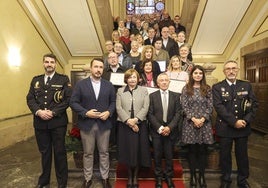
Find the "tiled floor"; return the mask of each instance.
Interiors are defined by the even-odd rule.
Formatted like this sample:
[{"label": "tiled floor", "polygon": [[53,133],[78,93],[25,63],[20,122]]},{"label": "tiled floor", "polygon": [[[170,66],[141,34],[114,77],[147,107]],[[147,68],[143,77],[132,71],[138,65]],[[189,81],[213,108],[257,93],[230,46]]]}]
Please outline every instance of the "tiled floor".
[{"label": "tiled floor", "polygon": [[[13,146],[0,151],[0,188],[30,188],[35,187],[40,171],[40,158],[34,138],[32,138],[24,142],[18,143]],[[250,176],[249,181],[252,188],[268,188],[268,138],[262,134],[254,132],[250,137],[249,142],[250,170]],[[80,188],[83,180],[82,170],[75,168],[73,160],[72,154],[68,154],[69,173],[68,188]],[[208,186],[210,188],[215,188],[219,187],[219,177],[220,175],[218,170],[214,170],[208,169],[206,175]],[[111,160],[110,180],[113,185],[115,178],[115,172],[116,160],[112,159]],[[184,173],[184,181],[187,188],[190,181],[188,181],[189,175],[186,162],[182,159],[182,164],[185,168]],[[92,188],[97,188],[102,187],[100,183],[98,170],[96,169]],[[52,188],[56,187],[55,174],[53,170],[52,175],[51,186]],[[235,174],[233,180],[232,187],[236,187]]]}]

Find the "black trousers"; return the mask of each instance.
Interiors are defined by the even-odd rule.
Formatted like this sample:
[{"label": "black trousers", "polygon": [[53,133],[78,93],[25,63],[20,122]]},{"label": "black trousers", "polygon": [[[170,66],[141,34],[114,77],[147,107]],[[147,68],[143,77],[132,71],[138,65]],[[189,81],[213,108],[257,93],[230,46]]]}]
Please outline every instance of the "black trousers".
[{"label": "black trousers", "polygon": [[238,168],[237,175],[237,183],[238,185],[243,184],[245,183],[249,175],[249,171],[248,150],[248,137],[231,138],[221,137],[220,140],[220,148],[221,146],[220,155],[220,163],[222,174],[222,181],[224,181],[231,182],[232,164],[232,156],[231,154],[233,142],[234,142],[235,146],[235,155],[237,163],[237,170]]},{"label": "black trousers", "polygon": [[65,137],[67,128],[65,125],[64,127],[60,127],[52,129],[35,129],[35,134],[38,147],[41,154],[42,172],[39,178],[38,184],[42,185],[46,185],[50,183],[50,179],[52,162],[52,156],[53,156],[52,152],[54,152],[54,162],[56,174],[58,185],[65,186],[67,185],[68,174],[67,157],[65,146]]},{"label": "black trousers", "polygon": [[[169,136],[168,137],[162,136],[158,137],[153,137],[152,139],[154,151],[154,156],[155,170],[155,174],[156,178],[161,178],[165,176],[167,178],[172,178],[174,174],[173,167],[173,147],[172,142]],[[162,163],[163,155],[164,153],[165,163],[165,169],[163,172]]]}]

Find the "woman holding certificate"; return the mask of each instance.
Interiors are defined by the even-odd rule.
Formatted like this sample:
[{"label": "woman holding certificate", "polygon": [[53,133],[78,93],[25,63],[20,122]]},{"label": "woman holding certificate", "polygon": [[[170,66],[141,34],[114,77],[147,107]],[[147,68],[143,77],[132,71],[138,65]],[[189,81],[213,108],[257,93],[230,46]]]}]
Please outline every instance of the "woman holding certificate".
[{"label": "woman holding certificate", "polygon": [[183,88],[181,96],[181,101],[182,107],[184,114],[184,120],[182,128],[182,142],[188,145],[189,149],[188,157],[189,161],[190,175],[190,187],[197,187],[196,169],[199,169],[199,175],[198,179],[199,187],[203,188],[207,187],[204,175],[205,171],[206,164],[207,158],[207,150],[208,144],[213,144],[212,126],[211,119],[213,107],[211,87],[206,84],[205,73],[203,67],[199,65],[193,67],[190,73],[189,80],[185,87]]},{"label": "woman holding certificate", "polygon": [[153,60],[154,48],[154,47],[150,45],[145,45],[147,46],[144,46],[141,56],[141,61],[136,64],[135,68],[139,74],[140,76],[140,85],[148,87],[157,87],[156,83],[156,79],[159,74],[161,73],[159,65],[156,61]]},{"label": "woman holding certificate", "polygon": [[124,80],[127,85],[120,88],[117,93],[116,104],[116,108],[118,116],[119,125],[118,126],[118,161],[128,166],[128,177],[127,188],[138,188],[138,179],[137,181],[138,170],[140,166],[147,167],[151,167],[151,160],[149,143],[148,132],[148,128],[146,122],[146,116],[148,111],[149,105],[149,96],[146,88],[138,86],[139,76],[138,72],[134,69],[130,69],[125,72]]},{"label": "woman holding certificate", "polygon": [[184,81],[188,81],[189,77],[188,73],[184,71],[182,71],[182,65],[181,60],[179,56],[175,55],[176,56],[172,56],[172,58],[170,60],[170,64],[169,64],[167,72],[166,72],[170,79],[180,80]]}]

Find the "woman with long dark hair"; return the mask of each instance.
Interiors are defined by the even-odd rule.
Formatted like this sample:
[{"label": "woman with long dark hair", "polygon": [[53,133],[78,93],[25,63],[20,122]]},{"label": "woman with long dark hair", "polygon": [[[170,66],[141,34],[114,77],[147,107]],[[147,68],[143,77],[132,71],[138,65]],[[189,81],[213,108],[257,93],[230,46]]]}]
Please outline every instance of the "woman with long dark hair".
[{"label": "woman with long dark hair", "polygon": [[[207,157],[207,149],[208,145],[213,143],[212,126],[211,122],[211,118],[213,107],[211,87],[206,83],[205,73],[203,67],[199,65],[195,65],[192,69],[189,76],[189,81],[184,87],[182,91],[181,98],[181,102],[184,114],[184,119],[182,129],[182,142],[188,145],[189,149],[189,158],[190,176],[190,187],[193,188],[197,187],[197,181],[201,188],[205,188],[207,187],[204,174],[206,165]],[[199,176],[197,180],[196,173],[196,169],[199,169]]]}]

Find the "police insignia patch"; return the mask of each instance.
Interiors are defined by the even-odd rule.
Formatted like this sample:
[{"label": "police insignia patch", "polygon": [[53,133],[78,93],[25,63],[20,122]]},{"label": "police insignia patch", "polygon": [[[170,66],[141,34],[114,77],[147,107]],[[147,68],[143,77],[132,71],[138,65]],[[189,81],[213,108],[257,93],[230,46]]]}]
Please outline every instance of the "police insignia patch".
[{"label": "police insignia patch", "polygon": [[57,104],[58,103],[62,102],[62,100],[64,96],[64,92],[62,91],[56,91],[54,95],[54,100]]}]

